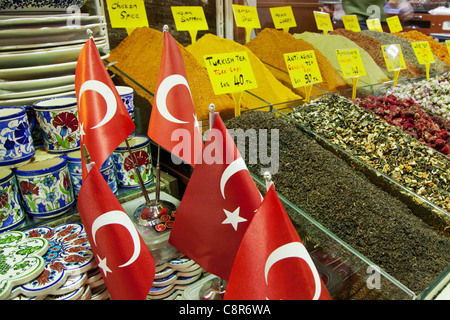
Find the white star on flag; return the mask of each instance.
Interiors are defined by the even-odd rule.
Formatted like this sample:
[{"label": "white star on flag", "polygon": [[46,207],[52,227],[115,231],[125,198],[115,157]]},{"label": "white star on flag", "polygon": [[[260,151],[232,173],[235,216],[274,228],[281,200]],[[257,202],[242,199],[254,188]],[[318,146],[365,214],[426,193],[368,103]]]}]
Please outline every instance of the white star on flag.
[{"label": "white star on flag", "polygon": [[79,133],[80,137],[83,137],[85,134],[83,127],[83,123],[80,122],[79,127]]},{"label": "white star on flag", "polygon": [[99,259],[98,267],[102,269],[103,273],[105,276],[106,278],[108,272],[112,273],[111,268],[110,270],[106,263],[106,257],[103,259],[101,259],[97,254],[98,261]]},{"label": "white star on flag", "polygon": [[231,212],[224,209],[224,211],[227,216],[227,218],[221,223],[224,224],[231,224],[235,230],[236,231],[237,231],[238,223],[244,222],[247,221],[246,219],[239,216],[239,211],[240,207],[239,207],[234,210],[236,211]]}]

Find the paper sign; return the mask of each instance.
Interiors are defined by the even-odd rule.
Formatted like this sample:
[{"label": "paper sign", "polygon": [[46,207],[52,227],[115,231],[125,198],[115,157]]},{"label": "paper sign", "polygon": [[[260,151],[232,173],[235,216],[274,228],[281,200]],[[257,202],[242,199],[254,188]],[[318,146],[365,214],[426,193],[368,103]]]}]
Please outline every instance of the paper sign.
[{"label": "paper sign", "polygon": [[384,59],[386,63],[387,68],[389,72],[394,72],[392,71],[406,69],[406,66],[402,52],[401,47],[399,44],[392,44],[390,45],[382,45],[381,47]]},{"label": "paper sign", "polygon": [[324,31],[325,35],[328,31],[333,31],[333,27],[331,21],[330,16],[329,14],[324,12],[314,11],[314,16],[318,30]]},{"label": "paper sign", "polygon": [[203,56],[206,68],[214,91],[216,95],[241,91],[257,88],[257,83],[253,73],[253,71],[247,52],[243,51],[244,52],[224,53]]},{"label": "paper sign", "polygon": [[286,7],[276,7],[270,8],[270,11],[274,25],[276,29],[288,29],[291,27],[295,27],[297,26],[295,18],[293,14],[292,7],[288,6],[284,6]]},{"label": "paper sign", "polygon": [[201,30],[208,30],[208,26],[206,18],[204,12],[203,7],[199,6],[172,6],[171,9],[175,24],[178,31]]},{"label": "paper sign", "polygon": [[356,49],[339,49],[335,50],[341,69],[344,78],[348,78],[362,76],[366,75],[366,73],[360,54],[359,50],[355,48]]},{"label": "paper sign", "polygon": [[322,79],[319,67],[316,58],[314,50],[309,50],[305,51],[284,54],[285,62],[290,76],[291,82],[294,88],[311,84],[322,82]]},{"label": "paper sign", "polygon": [[429,43],[426,41],[420,41],[418,42],[411,42],[414,51],[419,63],[422,64],[434,63],[435,61],[434,57],[431,50]]},{"label": "paper sign", "polygon": [[112,28],[120,28],[135,29],[133,28],[148,26],[147,14],[145,9],[144,0],[107,0],[107,5]]},{"label": "paper sign", "polygon": [[346,15],[342,16],[344,27],[347,31],[348,30],[356,32],[360,32],[361,30],[359,22],[356,15]]},{"label": "paper sign", "polygon": [[378,31],[383,32],[383,30],[379,19],[368,19],[367,21],[366,19],[367,26],[369,30],[374,31]]},{"label": "paper sign", "polygon": [[386,21],[390,30],[391,33],[397,33],[403,31],[399,18],[397,15],[396,15],[386,19]]},{"label": "paper sign", "polygon": [[261,28],[258,14],[256,8],[251,6],[237,5],[233,4],[232,6],[237,27],[252,28]]}]

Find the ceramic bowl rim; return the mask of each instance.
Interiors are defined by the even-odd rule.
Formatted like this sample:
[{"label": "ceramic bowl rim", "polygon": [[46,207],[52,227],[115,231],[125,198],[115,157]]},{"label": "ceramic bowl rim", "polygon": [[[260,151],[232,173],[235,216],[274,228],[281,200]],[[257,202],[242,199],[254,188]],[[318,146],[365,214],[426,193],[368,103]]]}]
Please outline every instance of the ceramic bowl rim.
[{"label": "ceramic bowl rim", "polygon": [[[24,167],[20,167],[15,169],[16,175],[21,177],[24,176],[33,176],[45,174],[58,170],[66,166],[67,166],[67,161],[65,158],[61,157],[56,157],[58,158],[51,158],[54,159],[59,159],[62,161],[50,167],[35,170],[25,171],[20,169]],[[31,163],[27,164],[28,165]]]},{"label": "ceramic bowl rim", "polygon": [[22,117],[25,113],[26,115],[26,109],[22,106],[2,106],[1,108],[0,106],[0,110],[11,109],[17,109],[17,112],[14,113],[6,116],[0,116],[0,121],[3,120],[11,120],[12,117]]},{"label": "ceramic bowl rim", "polygon": [[[77,101],[76,96],[72,96],[74,95],[70,96],[55,97],[41,100],[36,102],[32,105],[35,110],[40,111],[51,110],[58,109],[69,108],[75,106],[77,106]],[[49,101],[57,99],[63,99],[65,98],[69,98],[74,99],[76,100],[72,103],[69,103],[65,105],[49,106],[40,106],[39,104],[45,101]]]},{"label": "ceramic bowl rim", "polygon": [[[145,138],[145,141],[141,143],[133,145],[130,144],[130,150],[137,149],[147,146],[150,142],[150,138],[148,136],[142,135],[135,135],[136,138]],[[127,152],[128,150],[129,149],[125,146],[121,147],[122,146],[118,146],[113,152]]]}]

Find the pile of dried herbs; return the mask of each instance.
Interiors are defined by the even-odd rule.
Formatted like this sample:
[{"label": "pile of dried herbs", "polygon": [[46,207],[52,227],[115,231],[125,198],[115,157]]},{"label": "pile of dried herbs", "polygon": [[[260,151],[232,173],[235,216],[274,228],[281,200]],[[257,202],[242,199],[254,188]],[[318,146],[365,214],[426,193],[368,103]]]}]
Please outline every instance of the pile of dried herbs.
[{"label": "pile of dried herbs", "polygon": [[[267,129],[269,134],[267,141],[271,141],[270,133],[274,130],[278,130],[279,138],[279,171],[272,176],[277,192],[282,195],[332,232],[416,293],[422,292],[450,263],[450,239],[443,236],[415,216],[405,204],[370,182],[365,175],[355,170],[342,159],[322,147],[313,139],[291,123],[269,112],[251,111],[226,122],[227,129],[241,129],[243,136],[248,129]],[[259,176],[264,164],[254,164],[246,162],[250,171]],[[249,145],[256,141],[250,141],[240,153],[248,160]],[[274,146],[267,151],[269,155]]]},{"label": "pile of dried herbs", "polygon": [[303,125],[377,170],[382,172],[412,191],[420,195],[444,210],[450,212],[450,162],[448,158],[396,127],[377,117],[374,113],[355,104],[347,98],[333,94],[327,95],[294,109],[290,116]]}]

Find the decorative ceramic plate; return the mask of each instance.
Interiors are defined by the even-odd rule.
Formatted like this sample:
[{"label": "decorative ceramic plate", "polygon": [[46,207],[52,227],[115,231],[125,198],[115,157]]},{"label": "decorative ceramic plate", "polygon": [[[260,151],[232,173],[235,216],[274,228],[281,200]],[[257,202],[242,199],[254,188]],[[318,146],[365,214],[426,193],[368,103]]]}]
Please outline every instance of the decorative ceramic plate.
[{"label": "decorative ceramic plate", "polygon": [[27,105],[31,105],[35,102],[46,99],[65,96],[75,95],[75,91],[70,91],[68,92],[59,93],[41,96],[36,96],[27,98],[15,99],[4,100],[0,100],[0,106],[16,106],[16,105],[20,106]]},{"label": "decorative ceramic plate", "polygon": [[[8,46],[0,44],[0,52],[4,52],[22,50],[27,50],[43,48],[63,46],[69,45],[84,44],[86,41],[86,39],[80,39],[78,40],[73,40],[57,42],[34,43],[23,43],[12,45],[8,45]],[[98,37],[94,37],[94,41],[95,43],[99,42],[103,42],[106,41],[106,36],[100,36]]]},{"label": "decorative ceramic plate", "polygon": [[45,265],[45,261],[42,256],[47,252],[49,245],[48,241],[42,237],[30,238],[26,237],[25,233],[18,231],[11,231],[0,234],[0,300],[5,299],[8,297],[13,287],[19,285],[26,283],[35,278],[44,270]]},{"label": "decorative ceramic plate", "polygon": [[61,11],[65,12],[69,7],[74,6],[81,8],[87,0],[56,0],[52,1],[32,0],[23,0],[19,1],[0,1],[0,12],[5,12],[14,11],[12,12],[21,11]]},{"label": "decorative ceramic plate", "polygon": [[[19,68],[0,69],[0,79],[7,80],[19,80],[34,79],[48,77],[65,75],[74,74],[77,62],[76,60],[71,62],[36,66]],[[101,57],[103,60],[108,58],[110,54],[106,54]]]},{"label": "decorative ceramic plate", "polygon": [[[81,44],[66,46],[61,46],[49,48],[42,48],[36,49],[5,52],[0,52],[0,68],[5,69],[27,67],[41,65],[55,64],[68,62],[77,61],[80,53],[85,43]],[[96,45],[99,50],[106,46],[106,40],[102,42],[97,42]]]},{"label": "decorative ceramic plate", "polygon": [[45,89],[53,87],[63,86],[65,85],[74,84],[75,75],[64,75],[64,76],[44,78],[38,79],[25,80],[13,81],[0,81],[0,91],[3,90],[13,92],[17,92],[37,90]]},{"label": "decorative ceramic plate", "polygon": [[93,24],[74,27],[72,26],[67,26],[44,28],[34,28],[12,29],[0,30],[0,39],[2,46],[7,46],[23,44],[24,43],[31,44],[46,43],[50,38],[54,42],[83,39],[86,41],[89,37],[87,31],[88,29],[92,31],[92,36],[95,37],[105,34],[106,27],[106,23],[99,23],[97,24]]},{"label": "decorative ceramic plate", "polygon": [[[19,286],[12,291],[12,294],[22,294],[28,297],[52,294],[66,294],[66,290],[60,288],[64,285],[68,285],[67,280],[69,276],[82,274],[95,267],[96,265],[92,251],[82,224],[76,223],[67,224],[61,225],[53,229],[48,227],[38,227],[24,232],[28,238],[42,237],[48,240],[49,246],[47,253],[43,258],[45,262],[45,269],[39,276],[28,282]],[[57,291],[62,289],[63,292]]]},{"label": "decorative ceramic plate", "polygon": [[76,90],[75,89],[75,84],[70,84],[68,85],[60,86],[56,87],[52,87],[44,89],[35,90],[29,91],[18,92],[14,92],[4,91],[0,90],[0,100],[5,100],[20,99],[32,97],[36,97],[56,94],[57,93],[64,93],[72,91]]}]

